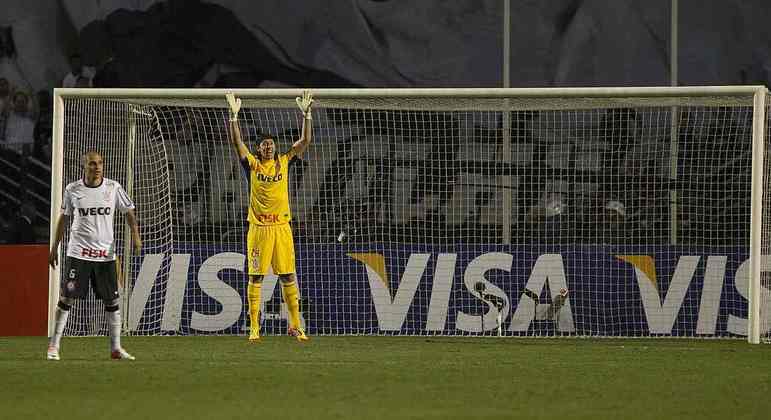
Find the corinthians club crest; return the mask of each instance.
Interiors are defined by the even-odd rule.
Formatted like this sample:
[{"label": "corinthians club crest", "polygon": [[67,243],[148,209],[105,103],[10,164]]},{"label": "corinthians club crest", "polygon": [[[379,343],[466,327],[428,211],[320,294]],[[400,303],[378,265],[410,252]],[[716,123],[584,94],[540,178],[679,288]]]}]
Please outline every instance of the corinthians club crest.
[{"label": "corinthians club crest", "polygon": [[106,185],[105,191],[103,193],[104,202],[109,203],[114,189],[114,183],[111,182]]}]

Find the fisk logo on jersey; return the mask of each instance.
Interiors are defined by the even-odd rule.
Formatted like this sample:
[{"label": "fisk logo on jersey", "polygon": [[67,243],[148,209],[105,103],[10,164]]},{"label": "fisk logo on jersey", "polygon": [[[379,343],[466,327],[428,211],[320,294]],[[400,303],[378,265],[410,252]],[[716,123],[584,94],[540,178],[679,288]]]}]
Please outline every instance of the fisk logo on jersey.
[{"label": "fisk logo on jersey", "polygon": [[259,223],[278,223],[280,219],[278,214],[258,214],[256,217]]},{"label": "fisk logo on jersey", "polygon": [[92,207],[90,208],[78,208],[78,213],[79,211],[80,216],[86,216],[107,215],[111,214],[111,207]]},{"label": "fisk logo on jersey", "polygon": [[107,255],[107,250],[101,249],[95,249],[87,248],[83,247],[81,251],[81,256],[85,257],[96,258],[105,258],[109,255]]}]

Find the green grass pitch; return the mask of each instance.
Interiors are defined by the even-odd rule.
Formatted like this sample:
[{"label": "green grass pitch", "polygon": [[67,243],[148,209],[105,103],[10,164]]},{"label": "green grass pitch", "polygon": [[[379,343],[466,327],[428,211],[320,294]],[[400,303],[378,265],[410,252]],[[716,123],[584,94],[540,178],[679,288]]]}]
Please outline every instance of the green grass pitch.
[{"label": "green grass pitch", "polygon": [[549,418],[572,419],[771,419],[771,345],[749,345],[745,341],[652,339],[647,340],[391,337],[314,337],[308,344],[299,344],[289,337],[266,336],[260,344],[249,344],[245,337],[126,337],[123,346],[138,358],[135,362],[110,361],[107,338],[63,338],[60,362],[44,361],[46,338],[0,338],[0,419],[389,419]]}]

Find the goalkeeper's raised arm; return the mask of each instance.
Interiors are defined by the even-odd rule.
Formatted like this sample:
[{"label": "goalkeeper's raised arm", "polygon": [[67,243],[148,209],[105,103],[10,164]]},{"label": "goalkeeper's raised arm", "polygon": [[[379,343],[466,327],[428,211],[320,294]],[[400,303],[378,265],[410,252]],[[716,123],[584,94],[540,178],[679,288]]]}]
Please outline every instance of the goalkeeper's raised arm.
[{"label": "goalkeeper's raised arm", "polygon": [[312,132],[312,105],[313,101],[312,93],[308,90],[304,90],[302,96],[297,98],[296,99],[297,104],[303,114],[303,125],[300,137],[292,146],[288,154],[288,158],[290,159],[294,156],[300,157],[310,143]]},{"label": "goalkeeper's raised arm", "polygon": [[235,97],[234,93],[227,93],[226,98],[229,108],[229,128],[231,141],[240,160],[246,160],[249,153],[248,149],[243,142],[240,127],[238,120],[238,116],[241,106],[241,99]]}]

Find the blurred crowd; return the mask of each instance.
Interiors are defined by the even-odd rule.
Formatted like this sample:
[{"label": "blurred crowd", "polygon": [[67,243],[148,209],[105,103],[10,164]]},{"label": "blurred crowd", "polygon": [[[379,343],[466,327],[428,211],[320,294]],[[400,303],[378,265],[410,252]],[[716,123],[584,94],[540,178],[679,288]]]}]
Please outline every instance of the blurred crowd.
[{"label": "blurred crowd", "polygon": [[[53,125],[53,114],[52,89],[44,89],[33,93],[27,86],[13,85],[5,75],[0,74],[0,187],[2,207],[0,207],[0,244],[23,244],[47,242],[50,207],[50,172]],[[73,54],[70,58],[70,70],[62,79],[58,87],[93,87],[97,72],[92,68],[84,66],[78,54]]]},{"label": "blurred crowd", "polygon": [[[345,241],[349,242],[392,241],[442,245],[464,243],[496,243],[562,245],[694,245],[745,246],[749,237],[751,151],[750,147],[751,109],[734,107],[682,108],[676,159],[670,159],[671,141],[668,122],[656,108],[614,108],[573,113],[562,129],[559,123],[566,113],[528,112],[512,114],[511,149],[515,151],[509,164],[501,154],[502,131],[500,124],[470,137],[459,133],[452,117],[444,117],[442,139],[431,139],[431,130],[409,141],[429,144],[426,153],[400,153],[398,145],[388,144],[389,156],[351,156],[351,150],[367,151],[367,146],[355,147],[361,139],[342,139],[338,144],[338,157],[328,167],[307,223],[298,222],[309,242]],[[345,193],[360,177],[367,178],[365,191],[353,194]],[[511,199],[510,220],[502,224],[503,200]],[[395,221],[410,206],[421,209],[408,220]],[[429,121],[438,117],[427,112],[413,119]],[[554,132],[546,135],[543,126]],[[508,177],[508,186],[499,182]],[[396,120],[395,114],[383,120]]]},{"label": "blurred crowd", "polygon": [[[303,201],[307,211],[295,212],[298,242],[354,242],[387,241],[443,244],[462,243],[501,243],[507,235],[511,243],[576,244],[745,244],[749,234],[749,142],[750,114],[717,108],[709,112],[697,111],[700,120],[681,119],[676,177],[669,174],[672,162],[640,135],[646,124],[634,109],[619,108],[596,111],[588,138],[574,139],[566,130],[549,137],[532,127],[540,113],[529,111],[512,114],[511,148],[528,151],[507,164],[497,156],[463,153],[469,142],[478,150],[497,150],[502,139],[502,126],[482,129],[471,138],[460,134],[457,120],[450,113],[424,112],[395,112],[382,120],[403,118],[428,124],[407,141],[429,146],[424,157],[408,152],[384,156],[352,152],[356,144],[368,141],[365,137],[336,139],[337,151],[324,159],[331,162],[319,176],[311,202]],[[52,90],[30,91],[23,86],[14,86],[0,73],[0,243],[42,243],[48,241],[50,210],[50,174],[52,127]],[[206,205],[211,167],[204,158],[196,167],[168,165],[178,191],[171,191],[180,229],[195,235],[201,224],[211,223]],[[84,66],[78,53],[70,56],[70,71],[61,78],[60,88],[116,87],[114,62],[109,60],[99,69]],[[183,154],[200,149],[202,157],[216,152],[211,145],[195,144],[214,133],[193,134],[189,116],[179,131]],[[378,126],[377,119],[367,122],[366,131],[387,140],[390,152],[399,149],[393,138],[403,136],[398,127]],[[505,235],[500,221],[502,188],[512,190],[510,233]],[[485,181],[510,176],[512,185],[480,187],[464,180],[464,173]],[[291,164],[294,193],[300,187],[308,162],[296,161]],[[400,195],[408,198],[401,206],[421,209],[408,220],[400,220],[395,203]],[[586,168],[584,150],[591,142],[597,162]],[[338,120],[330,113],[329,124],[351,124],[350,116]],[[668,149],[668,131],[653,140]],[[357,194],[346,193],[353,182],[366,186]],[[432,137],[431,124],[443,127],[442,138]],[[396,173],[413,173],[409,186]],[[461,205],[453,196],[463,196]]]}]

